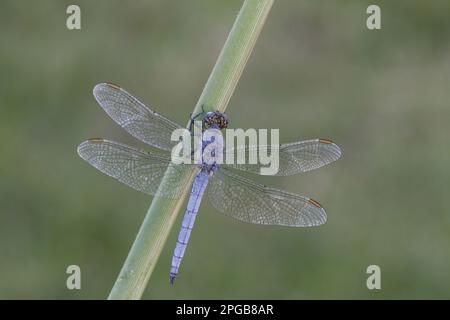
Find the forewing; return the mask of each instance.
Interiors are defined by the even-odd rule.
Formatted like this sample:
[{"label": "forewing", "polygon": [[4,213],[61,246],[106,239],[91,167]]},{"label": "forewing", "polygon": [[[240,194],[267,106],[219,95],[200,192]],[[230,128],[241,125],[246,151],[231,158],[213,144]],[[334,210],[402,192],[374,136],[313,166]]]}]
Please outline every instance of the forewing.
[{"label": "forewing", "polygon": [[171,141],[171,135],[174,130],[182,127],[179,125],[151,110],[130,94],[119,86],[107,83],[104,83],[96,85],[93,92],[97,101],[110,117],[134,137],[152,146],[165,150],[171,150],[176,143]]},{"label": "forewing", "polygon": [[170,175],[174,179],[165,182],[159,189],[159,187],[163,177],[170,162],[170,156],[142,151],[126,145],[115,142],[102,139],[91,139],[85,141],[79,145],[78,150],[80,157],[102,172],[139,191],[156,196],[171,198],[179,198],[188,178],[185,171],[187,166],[183,165],[172,165],[170,168],[175,171]]},{"label": "forewing", "polygon": [[[314,139],[310,140],[302,141],[274,146],[266,146],[267,152],[278,152],[279,156],[279,167],[278,172],[273,175],[280,176],[289,176],[319,168],[330,163],[335,161],[341,157],[341,150],[337,145],[330,141],[325,139]],[[255,164],[250,164],[248,160],[251,152],[259,152],[262,146],[251,146],[237,147],[224,152],[234,155],[238,152],[243,152],[245,155],[245,164],[226,164],[226,166],[236,169],[249,172],[256,174],[261,174],[261,167],[268,167],[268,165],[262,165],[259,161]]]},{"label": "forewing", "polygon": [[312,199],[284,191],[268,187],[238,175],[225,168],[221,167],[210,179],[208,190],[208,196],[212,205],[218,210],[226,215],[241,221],[254,224],[269,225],[276,225],[298,227],[305,227],[323,225],[326,221],[327,217],[325,211],[319,203]]}]

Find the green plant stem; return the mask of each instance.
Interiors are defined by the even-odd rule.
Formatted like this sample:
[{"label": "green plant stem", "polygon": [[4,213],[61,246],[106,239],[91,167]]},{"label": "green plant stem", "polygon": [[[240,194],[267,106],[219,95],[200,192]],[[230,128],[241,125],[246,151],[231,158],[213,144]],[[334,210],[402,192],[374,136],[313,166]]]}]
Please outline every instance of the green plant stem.
[{"label": "green plant stem", "polygon": [[[186,198],[195,173],[194,168],[188,168],[179,183],[185,186],[183,196],[178,199],[168,199],[160,197],[154,198],[121,271],[112,289],[108,299],[140,299],[144,291],[179,211]],[[271,8],[274,0],[245,0],[224,46],[206,84],[195,108],[193,114],[201,113],[202,107],[206,110],[218,110],[223,112],[226,108]],[[175,173],[169,165],[161,184],[173,180]]]}]

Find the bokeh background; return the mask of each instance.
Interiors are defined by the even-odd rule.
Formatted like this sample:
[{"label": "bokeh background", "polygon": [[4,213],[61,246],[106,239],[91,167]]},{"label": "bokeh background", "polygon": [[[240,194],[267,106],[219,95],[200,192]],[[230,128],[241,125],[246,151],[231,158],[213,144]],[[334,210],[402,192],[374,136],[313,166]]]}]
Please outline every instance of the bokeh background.
[{"label": "bokeh background", "polygon": [[[242,224],[217,213],[206,201],[202,205],[175,287],[168,286],[168,270],[181,219],[176,223],[143,298],[150,299],[209,298],[306,299],[450,298],[450,152],[449,148],[450,92],[450,2],[446,0],[424,1],[381,1],[277,0],[228,108],[233,127],[280,128],[281,141],[287,142],[318,137],[334,139],[343,149],[343,157],[333,165],[294,177],[265,179],[265,183],[318,199],[325,207],[330,218],[325,226],[308,229],[265,227]],[[120,84],[156,110],[181,124],[186,123],[241,5],[241,0],[213,1],[202,0],[68,1],[48,1],[0,0],[0,298],[106,299],[152,200],[93,169],[76,155],[76,146],[86,138],[100,136],[146,148],[109,119],[92,97],[92,88],[99,82],[109,81]],[[76,2],[82,9],[82,31],[66,30],[66,7]],[[368,4],[380,4],[382,11],[382,30],[370,31],[365,27]],[[66,266],[77,263],[82,269],[82,291],[66,289]],[[371,291],[366,288],[367,265],[380,265],[382,273],[382,290]]]}]

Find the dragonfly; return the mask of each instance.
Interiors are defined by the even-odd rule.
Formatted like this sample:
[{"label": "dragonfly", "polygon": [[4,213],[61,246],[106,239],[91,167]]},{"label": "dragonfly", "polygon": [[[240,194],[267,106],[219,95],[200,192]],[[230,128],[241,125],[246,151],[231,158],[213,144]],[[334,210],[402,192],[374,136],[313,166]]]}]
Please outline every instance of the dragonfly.
[{"label": "dragonfly", "polygon": [[[256,182],[239,173],[239,171],[254,174],[260,174],[261,164],[224,164],[212,163],[180,164],[174,165],[169,152],[178,142],[171,140],[172,131],[183,127],[150,109],[127,91],[117,85],[109,83],[102,83],[95,86],[93,93],[98,103],[114,121],[134,137],[148,145],[159,149],[164,152],[150,152],[120,143],[101,138],[88,139],[80,144],[77,149],[79,156],[100,171],[137,190],[154,196],[176,199],[184,194],[186,171],[195,168],[195,177],[192,183],[189,197],[173,254],[168,280],[173,284],[179,270],[203,196],[206,194],[212,206],[220,212],[242,222],[261,225],[272,225],[296,227],[309,227],[323,225],[328,220],[324,208],[314,199],[270,187]],[[289,176],[319,168],[341,158],[341,149],[329,139],[314,139],[276,145],[279,156],[279,168],[275,176]],[[202,130],[211,129],[222,130],[228,126],[229,120],[225,114],[218,111],[202,112]],[[162,182],[166,170],[172,170],[171,179],[166,179]],[[244,146],[248,151],[253,146]],[[203,149],[208,143],[203,143]]]}]

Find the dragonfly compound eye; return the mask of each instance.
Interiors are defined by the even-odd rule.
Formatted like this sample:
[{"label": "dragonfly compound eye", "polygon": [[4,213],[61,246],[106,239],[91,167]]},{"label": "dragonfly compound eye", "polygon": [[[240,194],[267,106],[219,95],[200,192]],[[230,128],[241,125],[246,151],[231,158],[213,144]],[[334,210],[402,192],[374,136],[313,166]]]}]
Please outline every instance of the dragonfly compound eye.
[{"label": "dragonfly compound eye", "polygon": [[214,111],[216,112],[208,112],[205,116],[203,122],[204,120],[204,125],[205,129],[214,128],[222,129],[227,128],[229,122],[228,118],[225,114],[218,111]]}]

